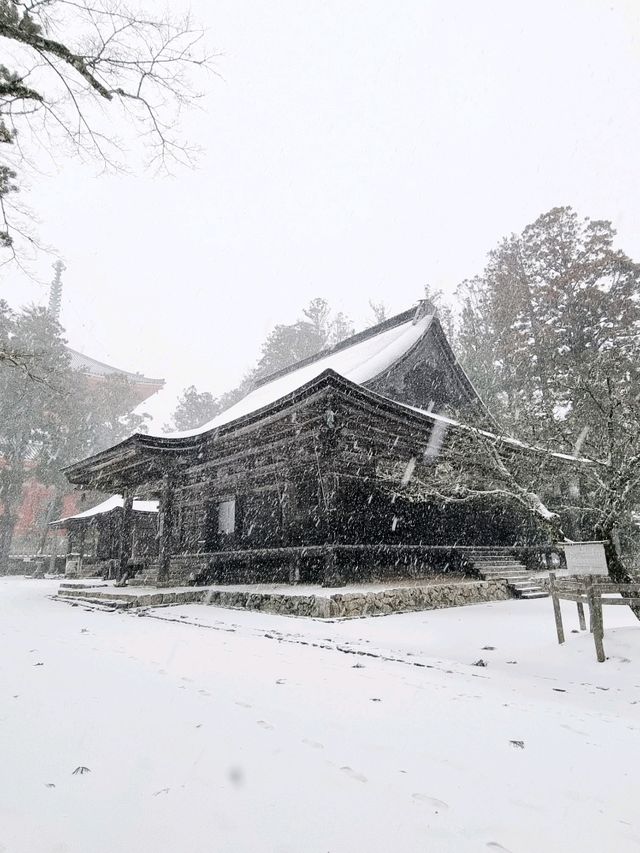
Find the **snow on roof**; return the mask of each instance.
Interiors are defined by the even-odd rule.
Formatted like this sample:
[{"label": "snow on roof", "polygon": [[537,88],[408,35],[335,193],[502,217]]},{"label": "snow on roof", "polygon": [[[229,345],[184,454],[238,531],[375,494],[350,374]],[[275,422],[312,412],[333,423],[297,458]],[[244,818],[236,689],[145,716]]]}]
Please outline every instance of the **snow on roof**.
[{"label": "snow on roof", "polygon": [[256,388],[238,402],[207,423],[195,429],[167,434],[172,438],[190,437],[205,433],[273,403],[314,379],[326,370],[331,369],[345,378],[357,384],[364,384],[386,371],[415,345],[427,330],[433,319],[433,315],[427,315],[415,321],[411,319],[341,348],[263,384]]},{"label": "snow on roof", "polygon": [[100,361],[77,351],[67,346],[67,351],[71,358],[71,365],[72,369],[91,376],[102,376],[119,375],[127,377],[131,382],[145,384],[151,384],[160,386],[164,386],[164,380],[147,377],[139,373],[135,373],[118,368]]},{"label": "snow on roof", "polygon": [[[49,523],[52,525],[60,525],[67,521],[88,518],[111,512],[115,509],[123,507],[124,501],[122,495],[113,495],[101,503],[91,508],[80,513],[59,519]],[[157,513],[159,501],[155,500],[133,500],[133,511],[144,513]]]}]

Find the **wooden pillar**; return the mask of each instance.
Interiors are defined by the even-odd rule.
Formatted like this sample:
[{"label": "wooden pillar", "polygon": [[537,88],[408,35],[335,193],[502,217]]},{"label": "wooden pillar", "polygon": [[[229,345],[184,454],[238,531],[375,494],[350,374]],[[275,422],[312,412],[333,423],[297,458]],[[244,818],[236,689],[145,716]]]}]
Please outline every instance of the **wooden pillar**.
[{"label": "wooden pillar", "polygon": [[158,519],[158,541],[159,545],[158,552],[158,583],[166,583],[169,579],[172,550],[172,536],[173,484],[169,475],[165,473],[163,477]]},{"label": "wooden pillar", "polygon": [[121,580],[127,571],[127,566],[131,553],[131,540],[133,517],[133,496],[128,489],[124,491],[123,498],[123,510],[121,518],[119,544],[118,568],[117,573],[117,580]]},{"label": "wooden pillar", "polygon": [[81,571],[85,548],[86,528],[83,520],[79,530],[78,541],[78,572],[80,575]]},{"label": "wooden pillar", "polygon": [[319,487],[324,517],[324,531],[325,537],[323,554],[324,564],[322,586],[343,586],[345,582],[336,547],[338,537],[337,533],[338,499],[339,477],[334,474],[320,475]]}]

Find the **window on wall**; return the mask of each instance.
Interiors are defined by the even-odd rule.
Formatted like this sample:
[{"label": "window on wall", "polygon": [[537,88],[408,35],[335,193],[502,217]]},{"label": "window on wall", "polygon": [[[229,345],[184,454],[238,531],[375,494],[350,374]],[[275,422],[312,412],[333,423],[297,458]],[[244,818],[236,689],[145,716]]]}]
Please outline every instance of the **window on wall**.
[{"label": "window on wall", "polygon": [[236,506],[235,497],[221,501],[218,505],[218,533],[223,534],[231,534],[235,532],[236,514]]}]

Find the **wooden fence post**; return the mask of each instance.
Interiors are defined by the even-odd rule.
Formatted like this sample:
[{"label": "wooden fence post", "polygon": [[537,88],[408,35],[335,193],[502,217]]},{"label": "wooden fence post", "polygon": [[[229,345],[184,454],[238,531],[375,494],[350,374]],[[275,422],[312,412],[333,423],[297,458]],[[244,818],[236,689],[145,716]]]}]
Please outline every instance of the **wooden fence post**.
[{"label": "wooden fence post", "polygon": [[560,603],[558,597],[555,586],[556,576],[552,571],[549,575],[550,583],[550,591],[553,604],[554,613],[558,639],[559,644],[563,644],[565,641]]},{"label": "wooden fence post", "polygon": [[579,623],[579,627],[581,631],[586,631],[586,623],[583,603],[580,600],[577,604],[577,607]]},{"label": "wooden fence post", "polygon": [[602,612],[601,593],[595,588],[592,577],[588,583],[588,591],[587,591],[591,616],[591,621],[595,647],[598,662],[605,662],[605,657],[603,642],[603,619]]},{"label": "wooden fence post", "polygon": [[[586,631],[586,624],[584,610],[584,606],[582,601],[577,601],[577,608],[579,623],[579,627],[581,631]],[[579,576],[575,575],[576,586],[578,595],[581,595],[581,588],[580,590],[581,582]]]}]

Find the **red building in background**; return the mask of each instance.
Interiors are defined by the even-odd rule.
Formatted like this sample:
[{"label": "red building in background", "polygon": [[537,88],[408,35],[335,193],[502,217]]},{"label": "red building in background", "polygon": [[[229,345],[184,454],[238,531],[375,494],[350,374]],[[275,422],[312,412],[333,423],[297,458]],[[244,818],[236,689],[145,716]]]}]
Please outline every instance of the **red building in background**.
[{"label": "red building in background", "polygon": [[[39,551],[46,528],[54,491],[53,486],[46,486],[34,478],[26,481],[13,538],[12,553],[17,554],[33,554]],[[129,372],[97,360],[67,346],[71,359],[71,367],[85,377],[90,388],[95,387],[108,377],[116,375],[127,379],[134,396],[134,408],[162,389],[165,383],[163,379],[149,378],[140,373]],[[77,493],[64,496],[58,514],[62,516],[72,515],[79,511],[79,497]],[[52,539],[64,537],[63,531],[50,531]]]}]

